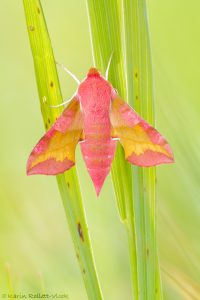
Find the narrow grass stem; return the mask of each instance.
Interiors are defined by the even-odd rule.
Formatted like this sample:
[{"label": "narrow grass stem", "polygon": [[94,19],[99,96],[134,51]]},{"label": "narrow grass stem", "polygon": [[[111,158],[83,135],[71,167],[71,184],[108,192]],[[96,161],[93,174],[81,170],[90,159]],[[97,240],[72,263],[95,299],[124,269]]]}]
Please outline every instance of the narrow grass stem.
[{"label": "narrow grass stem", "polygon": [[[36,78],[37,82],[42,114],[46,130],[48,129],[60,114],[62,109],[60,107],[55,109],[50,107],[62,103],[62,98],[59,84],[53,52],[44,17],[40,1],[38,0],[23,0],[24,7],[30,42],[34,62]],[[87,224],[80,191],[80,188],[75,168],[72,169],[57,177],[57,181],[69,226],[77,257],[79,262],[85,285],[88,297],[91,300],[101,300],[102,296],[98,281],[97,275],[93,258]]]},{"label": "narrow grass stem", "polygon": [[[162,295],[157,255],[156,236],[156,213],[155,190],[155,168],[144,168],[132,167],[133,198],[135,210],[134,211],[136,242],[138,281],[138,290],[141,299],[162,299]],[[128,97],[128,101],[146,120],[152,124],[154,123],[153,93],[152,80],[151,58],[149,38],[146,8],[146,4],[145,0],[137,0],[133,1],[123,0],[124,27],[126,60],[127,75]]]}]

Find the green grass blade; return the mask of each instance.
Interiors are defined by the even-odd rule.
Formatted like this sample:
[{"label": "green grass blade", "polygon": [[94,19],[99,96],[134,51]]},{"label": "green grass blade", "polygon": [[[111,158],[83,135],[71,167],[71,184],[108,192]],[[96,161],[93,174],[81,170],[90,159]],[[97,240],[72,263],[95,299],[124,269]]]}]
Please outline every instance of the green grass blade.
[{"label": "green grass blade", "polygon": [[[151,60],[147,20],[146,15],[146,4],[144,0],[119,0],[101,1],[87,0],[89,20],[95,65],[104,73],[107,63],[112,50],[114,53],[109,75],[109,79],[113,85],[118,89],[119,94],[143,116],[147,120],[152,124],[154,120],[153,113],[153,101],[151,65]],[[160,281],[157,253],[156,238],[156,232],[155,189],[155,168],[146,168],[131,167],[125,162],[123,150],[119,145],[112,168],[112,175],[120,216],[127,228],[129,244],[134,299],[162,299],[162,291]]]},{"label": "green grass blade", "polygon": [[[152,124],[154,123],[153,94],[152,81],[151,58],[147,18],[146,5],[145,0],[139,1],[133,1],[123,0],[124,25],[124,29],[126,53],[127,82],[129,94],[128,101],[146,120]],[[138,283],[140,294],[143,294],[144,299],[158,299],[162,298],[157,252],[156,239],[156,235],[155,186],[155,168],[143,168],[133,167],[133,197],[135,205],[135,229],[137,242],[138,272]]]},{"label": "green grass blade", "polygon": [[[43,119],[45,126],[47,130],[61,113],[61,108],[50,108],[50,106],[58,104],[62,102],[62,97],[59,84],[54,57],[41,5],[39,0],[23,0],[29,37],[34,61],[35,71]],[[75,168],[72,169],[57,177],[58,185],[65,210],[66,215],[74,244],[77,257],[79,262],[89,300],[101,300],[102,298],[94,263],[90,241],[80,190],[79,184]]]},{"label": "green grass blade", "polygon": [[[104,74],[106,70],[108,62],[112,53],[113,55],[109,72],[109,80],[112,82],[113,86],[117,88],[120,95],[126,100],[126,86],[124,69],[123,50],[121,46],[121,38],[120,27],[118,23],[119,18],[118,7],[119,1],[98,1],[88,0],[87,4],[89,20],[94,62],[96,67]],[[112,169],[112,175],[115,179],[114,184],[120,216],[122,220],[126,219],[125,199],[131,195],[130,165],[123,160],[124,155],[122,147],[118,145]],[[122,184],[127,185],[130,189],[121,189]],[[119,178],[118,174],[122,175],[119,183]],[[127,180],[129,180],[129,184],[127,184]]]},{"label": "green grass blade", "polygon": [[[88,0],[87,2],[93,52],[95,64],[102,72],[105,72],[110,55],[114,51],[111,65],[109,73],[109,79],[122,97],[126,100],[127,96],[126,80],[125,82],[126,75],[124,68],[124,60],[123,49],[121,40],[122,22],[122,17],[119,13],[121,8],[121,1],[98,1]],[[133,207],[132,196],[131,167],[124,159],[124,152],[120,144],[118,146],[112,166],[112,175],[120,217],[127,227],[130,253],[131,267],[134,299],[138,299],[138,281],[136,249],[135,240]]]}]

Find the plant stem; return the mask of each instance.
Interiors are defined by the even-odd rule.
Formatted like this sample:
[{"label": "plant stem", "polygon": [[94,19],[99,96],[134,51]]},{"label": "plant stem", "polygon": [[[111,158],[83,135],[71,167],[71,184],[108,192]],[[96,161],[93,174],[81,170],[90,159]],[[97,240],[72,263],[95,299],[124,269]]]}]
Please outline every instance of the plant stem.
[{"label": "plant stem", "polygon": [[[61,109],[50,108],[50,106],[56,105],[62,103],[62,97],[59,84],[55,62],[53,52],[44,17],[40,1],[38,0],[23,0],[27,26],[33,57],[40,101],[42,114],[46,130],[52,124],[61,113]],[[74,168],[57,177],[57,181],[69,226],[76,253],[83,277],[88,297],[91,300],[101,300],[102,296],[98,281],[97,275],[93,258],[87,224],[80,191],[80,188],[75,168]]]},{"label": "plant stem", "polygon": [[[93,51],[95,65],[103,72],[105,72],[107,62],[112,51],[114,51],[113,58],[109,74],[109,79],[114,87],[118,89],[118,93],[131,105],[151,124],[154,122],[152,81],[151,58],[146,10],[146,4],[144,0],[103,0],[99,1],[91,0],[87,0],[88,13]],[[138,300],[145,300],[162,299],[162,291],[161,287],[158,263],[156,239],[156,232],[155,173],[155,168],[148,168],[131,167],[124,159],[124,153],[122,147],[118,145],[112,168],[112,176],[120,217],[126,226],[129,243],[131,270],[133,289],[133,299]]]}]

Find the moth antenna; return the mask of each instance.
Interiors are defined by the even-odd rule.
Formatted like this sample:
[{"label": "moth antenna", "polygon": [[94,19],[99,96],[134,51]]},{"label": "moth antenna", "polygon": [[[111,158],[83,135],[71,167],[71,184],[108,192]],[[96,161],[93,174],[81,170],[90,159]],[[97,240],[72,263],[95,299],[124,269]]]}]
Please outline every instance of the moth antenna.
[{"label": "moth antenna", "polygon": [[63,106],[71,101],[74,97],[73,95],[73,97],[67,100],[62,103],[55,106],[50,106],[48,107],[55,108]]},{"label": "moth antenna", "polygon": [[79,84],[80,84],[80,82],[78,78],[64,66],[64,65],[57,62],[55,63],[59,66],[66,72]]},{"label": "moth antenna", "polygon": [[106,80],[108,80],[108,76],[111,63],[114,51],[115,50],[113,50],[109,59],[106,71],[105,76]]}]

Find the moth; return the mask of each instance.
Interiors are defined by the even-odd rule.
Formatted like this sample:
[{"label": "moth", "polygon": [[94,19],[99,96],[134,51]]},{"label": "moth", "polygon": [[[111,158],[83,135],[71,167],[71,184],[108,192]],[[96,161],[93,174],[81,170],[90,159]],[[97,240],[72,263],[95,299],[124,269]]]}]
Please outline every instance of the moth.
[{"label": "moth", "polygon": [[60,116],[52,126],[40,140],[34,148],[29,157],[27,164],[27,175],[37,174],[54,175],[65,172],[75,165],[75,150],[78,143],[80,144],[82,155],[98,196],[111,167],[115,152],[117,140],[123,145],[126,160],[132,164],[143,167],[148,167],[166,163],[171,163],[174,161],[172,151],[166,139],[154,128],[144,120],[126,103],[121,98],[108,80],[102,76],[96,68],[91,68],[88,72],[86,78],[81,82],[75,95],[71,100]]}]

